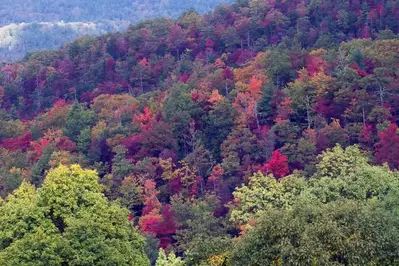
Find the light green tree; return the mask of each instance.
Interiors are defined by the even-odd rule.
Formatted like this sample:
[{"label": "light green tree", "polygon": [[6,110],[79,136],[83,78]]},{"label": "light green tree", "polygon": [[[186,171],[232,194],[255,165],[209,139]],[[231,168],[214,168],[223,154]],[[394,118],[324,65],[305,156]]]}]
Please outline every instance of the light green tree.
[{"label": "light green tree", "polygon": [[294,203],[296,198],[303,190],[307,186],[305,179],[301,177],[297,177],[293,175],[285,177],[280,181],[276,180],[272,175],[263,175],[262,173],[258,172],[250,178],[249,184],[236,189],[237,190],[233,193],[234,199],[238,206],[232,207],[230,219],[235,223],[241,225],[246,223],[250,220],[255,217],[258,212],[272,208],[286,208],[290,206]]},{"label": "light green tree", "polygon": [[336,145],[333,149],[328,149],[322,153],[319,157],[320,161],[317,165],[317,172],[315,173],[315,177],[326,177],[335,178],[339,176],[345,176],[354,172],[368,164],[368,159],[364,153],[356,146],[350,146],[345,149],[343,149],[340,145]]},{"label": "light green tree", "polygon": [[165,253],[164,249],[161,248],[159,251],[159,255],[157,260],[156,262],[156,266],[184,266],[185,264],[183,260],[175,255],[172,251],[168,254]]},{"label": "light green tree", "polygon": [[150,264],[144,252],[144,240],[132,227],[127,219],[128,211],[122,208],[115,202],[108,202],[102,192],[102,187],[98,182],[98,177],[95,171],[82,169],[78,164],[67,167],[62,165],[57,168],[50,170],[41,188],[37,189],[25,182],[0,205],[0,265],[135,265],[139,266]]}]

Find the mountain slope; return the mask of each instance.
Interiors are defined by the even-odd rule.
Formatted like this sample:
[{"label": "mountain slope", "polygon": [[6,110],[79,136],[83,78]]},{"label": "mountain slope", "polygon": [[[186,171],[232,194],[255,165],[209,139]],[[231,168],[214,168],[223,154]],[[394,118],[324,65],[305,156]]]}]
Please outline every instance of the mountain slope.
[{"label": "mountain slope", "polygon": [[[1,65],[0,73],[0,196],[6,197],[25,180],[40,188],[59,164],[96,170],[107,199],[119,201],[130,213],[127,218],[146,238],[146,253],[152,262],[182,264],[181,259],[189,265],[374,265],[396,265],[399,261],[399,134],[399,71],[398,5],[396,1],[253,1],[218,7],[207,16],[188,11],[176,20],[166,18],[142,21],[122,32],[78,39],[55,51],[45,51],[29,55],[21,62]],[[0,219],[0,230],[11,228],[18,233],[0,236],[0,260],[25,258],[23,253],[53,255],[46,245],[31,245],[37,239],[23,234],[27,226]],[[84,222],[78,224],[84,233],[75,235],[90,245],[79,246],[79,250],[91,252],[99,250],[104,239],[85,229],[92,216],[87,216]],[[85,204],[86,197],[80,199],[82,181],[65,194],[66,205]],[[64,219],[54,216],[50,205],[41,206],[52,224],[64,229]],[[9,211],[21,197],[21,188],[0,207]],[[48,246],[55,247],[51,232],[46,232]],[[102,261],[111,250],[107,249],[94,257]],[[114,224],[100,232],[119,232]],[[73,259],[68,256],[59,258],[66,264]],[[59,180],[56,187],[70,187]],[[68,236],[68,230],[60,233],[55,228],[57,235]],[[86,178],[77,174],[72,176],[78,180]],[[75,254],[65,245],[66,254]],[[62,167],[66,177],[70,175],[67,168]],[[34,217],[28,216],[23,221],[31,222]],[[98,226],[96,215],[91,225]],[[175,254],[167,254],[160,247]]]},{"label": "mountain slope", "polygon": [[109,32],[125,30],[130,23],[134,23],[140,20],[157,17],[168,17],[175,18],[183,12],[192,8],[201,13],[209,12],[219,4],[230,2],[226,0],[208,0],[186,1],[177,0],[167,1],[134,1],[130,0],[118,1],[96,1],[90,0],[80,1],[66,1],[62,0],[52,1],[41,0],[37,1],[24,1],[20,0],[12,1],[5,0],[0,2],[0,62],[7,62],[21,59],[26,53],[41,50],[58,48],[63,44],[85,35],[95,36]]}]

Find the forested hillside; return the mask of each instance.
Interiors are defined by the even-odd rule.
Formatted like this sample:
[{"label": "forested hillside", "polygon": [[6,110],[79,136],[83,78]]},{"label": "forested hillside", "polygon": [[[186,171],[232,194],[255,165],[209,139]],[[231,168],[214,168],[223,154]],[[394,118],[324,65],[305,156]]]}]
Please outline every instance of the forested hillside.
[{"label": "forested hillside", "polygon": [[394,265],[399,263],[399,142],[399,72],[399,4],[395,1],[271,1],[250,0],[219,7],[207,16],[188,11],[176,20],[164,18],[144,21],[130,27],[124,32],[77,39],[59,50],[32,54],[19,63],[2,65],[0,75],[0,194],[4,200],[0,204],[0,243],[0,265],[17,265],[32,261],[38,265],[241,265]]},{"label": "forested hillside", "polygon": [[109,32],[115,32],[125,30],[129,24],[145,19],[159,17],[177,18],[181,13],[192,8],[201,13],[209,12],[219,4],[233,2],[229,0],[197,0],[193,1],[171,0],[167,1],[151,0],[122,0],[118,1],[100,0],[76,0],[72,1],[60,0],[17,0],[13,1],[3,0],[0,3],[0,62],[9,62],[22,59],[25,53],[48,49],[58,49],[62,45],[79,37],[87,35],[96,36]]}]

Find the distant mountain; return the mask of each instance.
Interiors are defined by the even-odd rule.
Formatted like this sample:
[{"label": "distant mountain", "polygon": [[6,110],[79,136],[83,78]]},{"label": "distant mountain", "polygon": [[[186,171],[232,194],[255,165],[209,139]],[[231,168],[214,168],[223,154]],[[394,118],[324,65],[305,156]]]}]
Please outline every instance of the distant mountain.
[{"label": "distant mountain", "polygon": [[65,43],[84,35],[96,36],[108,32],[120,31],[126,29],[129,24],[145,19],[157,17],[168,17],[175,18],[188,9],[194,9],[200,13],[209,12],[219,4],[233,2],[229,0],[197,0],[193,1],[173,0],[168,1],[148,0],[122,0],[118,1],[98,0],[74,0],[70,1],[62,0],[17,0],[13,1],[3,0],[0,3],[0,62],[19,60],[27,53],[47,49],[56,49]]},{"label": "distant mountain", "polygon": [[0,61],[7,62],[23,58],[27,53],[45,49],[56,49],[67,42],[75,39],[83,35],[88,35],[93,36],[101,34],[123,30],[130,24],[125,21],[112,21],[90,22],[62,22],[34,22],[28,23],[12,24],[5,26],[0,29]]}]

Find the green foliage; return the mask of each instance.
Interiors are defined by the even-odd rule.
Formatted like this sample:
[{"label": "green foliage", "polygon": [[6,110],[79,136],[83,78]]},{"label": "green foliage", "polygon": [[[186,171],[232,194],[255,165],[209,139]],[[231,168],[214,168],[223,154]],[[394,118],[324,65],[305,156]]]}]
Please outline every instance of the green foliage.
[{"label": "green foliage", "polygon": [[306,185],[305,179],[293,175],[285,177],[280,181],[276,180],[272,175],[263,175],[262,173],[258,172],[250,178],[248,185],[237,188],[233,195],[237,206],[231,210],[230,220],[237,224],[242,225],[255,218],[257,213],[260,211],[276,208],[281,208],[285,209],[289,208],[294,204],[296,199],[302,192]]},{"label": "green foliage", "polygon": [[396,215],[372,202],[367,204],[349,200],[336,202],[328,204],[322,204],[306,199],[300,200],[298,197],[298,201],[291,210],[277,209],[271,209],[265,212],[256,222],[255,228],[246,233],[238,242],[232,253],[231,265],[270,265],[274,264],[283,265],[393,265],[398,262],[399,258],[397,251],[399,235],[397,229],[399,220]]},{"label": "green foliage", "polygon": [[91,142],[92,138],[91,130],[90,127],[87,127],[82,129],[78,137],[77,142],[77,147],[80,152],[83,153],[83,154],[88,152],[89,150],[89,146]]},{"label": "green foliage", "polygon": [[40,185],[43,181],[44,176],[46,171],[50,169],[50,164],[49,164],[51,157],[51,156],[55,150],[55,148],[53,145],[49,145],[43,150],[43,154],[42,155],[36,163],[32,166],[31,171],[31,179],[32,183],[36,185]]},{"label": "green foliage", "polygon": [[94,125],[94,112],[89,110],[86,110],[81,104],[75,103],[74,103],[70,112],[69,112],[65,127],[63,130],[64,135],[71,139],[72,140],[76,141],[78,140],[78,136],[80,136],[81,130]]},{"label": "green foliage", "polygon": [[292,70],[290,59],[288,55],[283,51],[275,49],[270,51],[267,55],[265,64],[268,68],[267,72],[266,72],[269,77],[277,87],[282,87],[286,84],[291,81],[295,74]]},{"label": "green foliage", "polygon": [[2,117],[2,113],[0,111],[0,140],[7,138],[9,138],[16,137],[22,135],[24,130],[25,130],[25,126],[23,124],[20,120],[9,120],[4,117]]},{"label": "green foliage", "polygon": [[2,184],[2,188],[0,194],[1,197],[5,197],[10,193],[20,186],[23,180],[23,170],[19,168],[13,168],[9,170],[4,169],[0,169],[0,183]]},{"label": "green foliage", "polygon": [[159,239],[158,239],[152,234],[146,234],[144,235],[145,239],[145,243],[144,250],[146,254],[150,261],[151,266],[152,265],[155,265],[156,262],[159,254]]},{"label": "green foliage", "polygon": [[113,151],[114,151],[115,155],[113,159],[112,173],[114,177],[118,180],[122,180],[124,177],[128,177],[131,173],[133,169],[133,165],[131,161],[130,160],[126,158],[126,149],[123,145],[119,145],[115,147]]},{"label": "green foliage", "polygon": [[159,251],[159,256],[156,262],[156,266],[183,266],[186,264],[180,259],[182,258],[176,257],[176,255],[172,252],[171,252],[168,254],[165,253],[164,249],[161,248]]},{"label": "green foliage", "polygon": [[193,134],[190,130],[190,125],[194,117],[198,115],[201,110],[197,105],[191,98],[189,94],[187,85],[183,84],[175,84],[171,89],[170,93],[167,98],[164,105],[164,111],[165,117],[167,121],[172,123],[172,129],[178,141],[179,150],[182,155],[186,155],[193,148]]},{"label": "green foliage", "polygon": [[205,124],[204,133],[206,137],[206,141],[204,143],[208,149],[211,149],[215,158],[220,158],[220,146],[229,134],[234,126],[234,119],[236,114],[234,109],[228,101],[224,100],[216,104],[209,112],[205,120]]},{"label": "green foliage", "polygon": [[[353,165],[350,173],[329,177],[324,177],[311,179],[309,183],[309,192],[318,198],[320,201],[325,203],[342,199],[350,199],[359,201],[370,200],[375,200],[383,198],[389,194],[398,191],[399,179],[398,173],[390,171],[388,167],[373,166],[366,164],[357,168],[357,166]],[[341,171],[348,170],[348,165],[343,164]]]},{"label": "green foliage", "polygon": [[75,265],[148,265],[148,260],[144,253],[144,241],[127,220],[127,210],[123,209],[116,203],[108,202],[102,193],[102,186],[98,184],[98,178],[95,171],[84,170],[77,165],[69,167],[61,166],[49,172],[41,188],[37,190],[31,185],[24,183],[0,205],[1,214],[0,221],[0,265],[59,265],[64,264]]},{"label": "green foliage", "polygon": [[203,200],[192,200],[174,197],[172,200],[172,209],[175,215],[179,229],[176,234],[177,246],[178,251],[184,251],[188,265],[197,265],[206,260],[213,255],[219,254],[227,250],[231,244],[231,238],[226,234],[229,227],[229,224],[221,217],[218,218],[214,216],[214,212],[220,203],[216,197],[208,194]]},{"label": "green foliage", "polygon": [[368,159],[360,150],[357,146],[352,146],[348,147],[344,150],[340,145],[336,145],[333,149],[328,149],[320,155],[320,161],[317,165],[316,177],[328,177],[333,178],[340,177],[344,177],[354,173],[368,164]]}]

